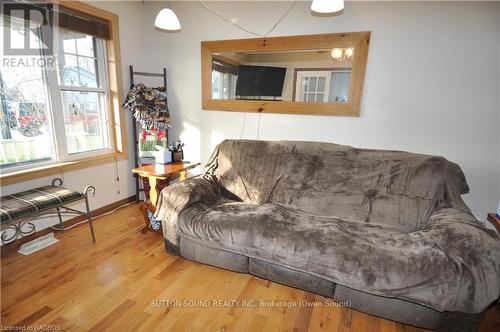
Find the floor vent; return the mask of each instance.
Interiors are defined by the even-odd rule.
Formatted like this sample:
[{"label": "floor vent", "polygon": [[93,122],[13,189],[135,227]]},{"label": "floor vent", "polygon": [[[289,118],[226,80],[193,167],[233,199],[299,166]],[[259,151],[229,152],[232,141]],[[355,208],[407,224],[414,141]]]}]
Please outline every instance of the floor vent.
[{"label": "floor vent", "polygon": [[29,242],[22,244],[18,252],[19,253],[24,255],[28,255],[40,250],[53,244],[59,241],[54,237],[54,233],[50,233],[46,235],[38,238]]}]

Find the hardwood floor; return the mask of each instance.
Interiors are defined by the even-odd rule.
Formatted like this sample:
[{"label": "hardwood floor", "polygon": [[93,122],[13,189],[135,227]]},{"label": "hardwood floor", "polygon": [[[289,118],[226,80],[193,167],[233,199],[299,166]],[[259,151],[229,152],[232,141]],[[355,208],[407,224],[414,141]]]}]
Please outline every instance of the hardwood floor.
[{"label": "hardwood floor", "polygon": [[[414,327],[400,324],[341,307],[325,306],[328,300],[323,297],[250,276],[192,262],[166,253],[160,236],[152,233],[140,234],[143,224],[138,207],[134,204],[95,221],[97,242],[93,245],[87,224],[56,235],[60,241],[54,245],[28,256],[17,254],[14,248],[2,248],[1,275],[1,318],[2,330],[14,326],[30,326],[35,330],[108,331],[196,331],[200,330],[219,331],[307,331],[423,331]],[[500,330],[500,306],[490,309],[481,328],[482,332]],[[301,308],[269,307],[257,305],[261,299],[265,301],[284,304],[305,302],[317,306]],[[240,304],[235,306],[223,301],[239,300]]]}]

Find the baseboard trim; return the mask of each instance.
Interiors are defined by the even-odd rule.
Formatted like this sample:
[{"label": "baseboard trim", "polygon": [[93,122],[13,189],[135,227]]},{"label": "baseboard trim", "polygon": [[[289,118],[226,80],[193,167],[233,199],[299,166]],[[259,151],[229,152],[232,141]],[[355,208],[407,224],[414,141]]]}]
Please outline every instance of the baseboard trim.
[{"label": "baseboard trim", "polygon": [[[121,205],[136,201],[136,196],[134,195],[104,206],[91,211],[91,216],[94,217],[98,216],[111,211],[121,206]],[[69,227],[77,223],[88,219],[84,216],[76,216],[64,222],[64,227]],[[57,223],[55,226],[58,227]]]},{"label": "baseboard trim", "polygon": [[[1,251],[2,255],[6,254],[13,250],[15,251],[21,245],[32,240],[37,238],[48,234],[55,231],[49,227],[24,237],[19,238],[7,244],[1,246]],[[120,200],[96,209],[91,211],[92,218],[111,211],[125,204],[136,201],[136,197],[135,195]],[[63,226],[66,228],[71,226],[86,219],[86,216],[77,216],[72,218],[65,221]],[[61,232],[56,232],[56,234],[61,234]],[[58,223],[54,226],[58,227]]]}]

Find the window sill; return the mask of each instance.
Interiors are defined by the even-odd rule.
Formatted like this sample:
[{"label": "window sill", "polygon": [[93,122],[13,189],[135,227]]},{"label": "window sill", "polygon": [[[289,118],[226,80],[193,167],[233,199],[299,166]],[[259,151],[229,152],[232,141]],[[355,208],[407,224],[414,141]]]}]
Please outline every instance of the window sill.
[{"label": "window sill", "polygon": [[20,182],[27,181],[38,178],[59,174],[62,172],[68,172],[76,170],[113,162],[115,160],[123,160],[128,158],[125,153],[111,153],[109,154],[78,160],[59,163],[22,170],[0,175],[0,186],[8,185]]}]

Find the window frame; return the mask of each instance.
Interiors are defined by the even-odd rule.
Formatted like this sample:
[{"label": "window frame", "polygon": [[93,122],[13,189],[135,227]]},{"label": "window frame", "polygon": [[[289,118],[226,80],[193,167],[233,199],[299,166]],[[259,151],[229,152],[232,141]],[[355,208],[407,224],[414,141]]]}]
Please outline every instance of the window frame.
[{"label": "window frame", "polygon": [[[224,71],[217,70],[212,67],[212,80],[214,72],[219,73],[219,98],[214,98],[213,93],[213,87],[212,85],[211,95],[214,100],[231,100],[231,97],[234,98],[236,97],[236,83],[238,75],[231,72],[231,67],[236,67],[236,71],[241,63],[233,59],[228,58],[220,55],[214,55],[213,60],[218,63],[219,67],[224,67]],[[224,84],[227,79],[228,85],[228,98],[224,98]]]},{"label": "window frame", "polygon": [[[2,186],[57,174],[107,163],[119,160],[127,159],[125,116],[124,112],[121,106],[122,100],[122,83],[118,15],[100,8],[77,1],[57,1],[59,6],[70,10],[74,10],[107,21],[110,28],[110,38],[104,40],[104,47],[106,54],[105,70],[107,70],[107,84],[106,89],[108,92],[105,101],[109,109],[108,120],[110,123],[110,142],[109,140],[110,149],[100,153],[77,153],[75,158],[69,158],[59,161],[42,162],[12,170],[13,171],[5,173],[4,169],[0,175],[0,185]],[[57,80],[57,86],[60,91],[59,83]]]},{"label": "window frame", "polygon": [[[323,94],[323,100],[319,102],[327,102],[329,97],[329,93],[331,74],[332,71],[327,70],[315,71],[301,70],[297,71],[296,69],[295,74],[293,91],[295,92],[292,97],[292,101],[309,102],[309,97],[305,98],[308,100],[301,100],[302,93],[310,94],[313,93],[316,100],[319,94]],[[315,89],[315,91],[307,90],[309,91],[302,91],[301,83],[302,79],[308,78],[310,81],[313,77],[317,79]],[[319,86],[318,79],[321,77],[325,78],[325,82],[323,91],[319,91]]]},{"label": "window frame", "polygon": [[[297,97],[300,92],[300,81],[301,76],[307,75],[303,73],[313,73],[312,77],[316,73],[325,72],[329,72],[330,80],[333,73],[344,73],[346,72],[352,75],[352,67],[326,67],[324,68],[295,68],[294,71],[293,85],[292,94],[292,101],[295,102],[295,101],[302,102]],[[328,102],[329,96],[330,91],[326,91],[325,96],[326,102]],[[335,104],[348,104],[346,103],[341,103]],[[327,85],[330,85],[329,81]]]},{"label": "window frame", "polygon": [[[233,74],[229,73],[225,73],[215,70],[212,71],[212,77],[216,72],[219,76],[219,82],[218,86],[219,90],[219,98],[215,98],[213,92],[213,86],[212,89],[212,98],[215,100],[230,100],[235,98],[236,96],[235,92],[236,88],[236,80],[237,76]],[[224,96],[224,88],[226,85],[226,81],[227,83],[227,96]]]},{"label": "window frame", "polygon": [[[65,130],[64,117],[58,120],[59,124],[54,126],[56,139],[56,145],[59,152],[59,158],[63,161],[71,161],[83,159],[106,154],[112,152],[114,148],[112,136],[112,123],[110,122],[111,114],[111,106],[109,103],[108,71],[106,61],[107,57],[105,45],[106,40],[100,40],[94,43],[95,51],[97,61],[96,74],[98,78],[99,86],[94,87],[64,85],[60,77],[59,68],[56,70],[47,70],[47,75],[51,75],[51,81],[55,82],[54,91],[50,94],[52,99],[52,105],[57,105],[55,111],[60,114],[64,114],[64,109],[62,93],[67,91],[78,92],[88,92],[102,94],[104,95],[103,102],[105,108],[108,146],[107,148],[90,151],[71,153],[68,152],[68,143],[67,134]],[[60,52],[58,55],[59,59],[67,53],[62,50],[60,45]],[[77,59],[82,55],[76,55]]]},{"label": "window frame", "polygon": [[[52,101],[48,86],[48,78],[46,72],[46,68],[40,67],[40,73],[44,99],[44,108],[46,108],[47,123],[50,128],[49,132],[51,145],[50,148],[51,152],[49,157],[39,159],[35,159],[31,161],[24,161],[18,162],[4,168],[0,168],[0,176],[4,173],[11,173],[17,171],[24,171],[36,167],[41,167],[53,164],[57,162],[57,148],[55,138],[55,129],[51,107],[51,103]],[[39,28],[35,35],[37,39],[36,42],[40,45],[42,41],[39,36],[41,35]],[[39,53],[40,58],[45,57],[41,47]]]}]

